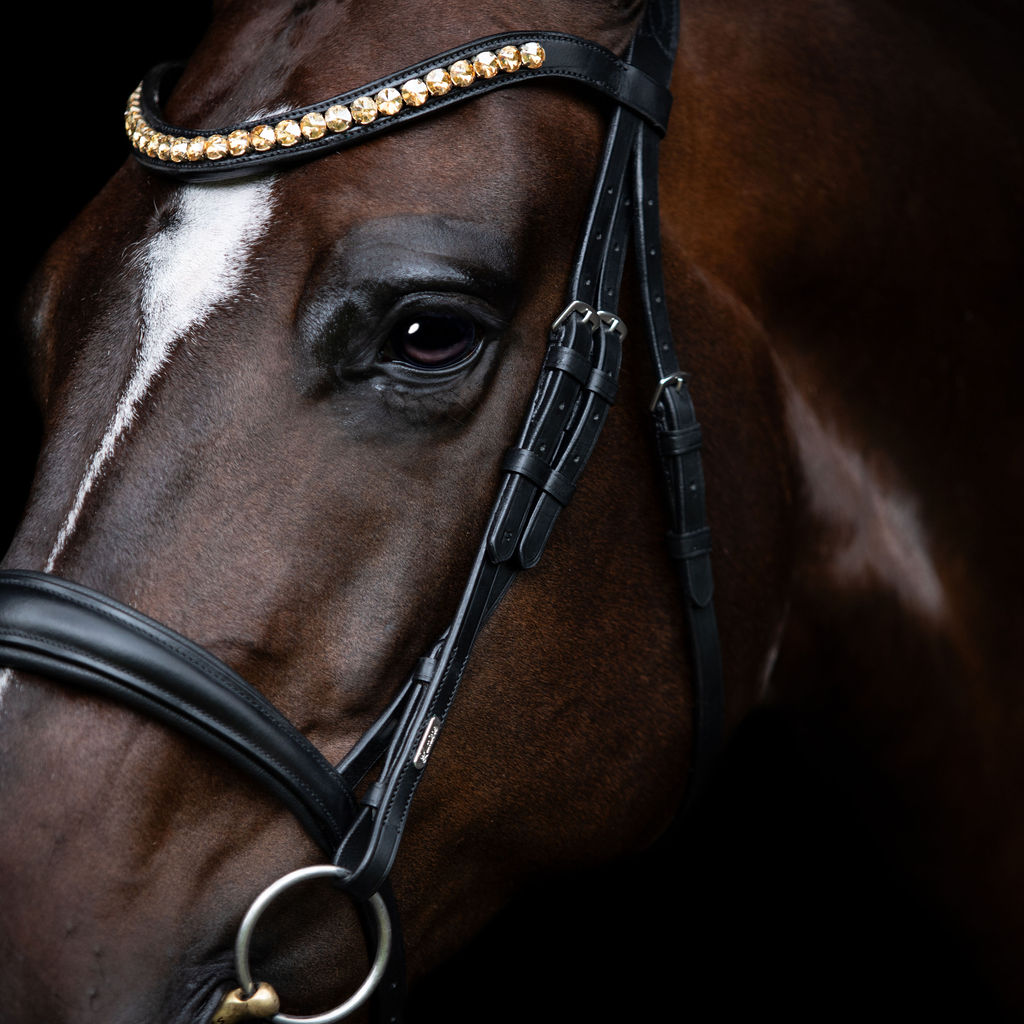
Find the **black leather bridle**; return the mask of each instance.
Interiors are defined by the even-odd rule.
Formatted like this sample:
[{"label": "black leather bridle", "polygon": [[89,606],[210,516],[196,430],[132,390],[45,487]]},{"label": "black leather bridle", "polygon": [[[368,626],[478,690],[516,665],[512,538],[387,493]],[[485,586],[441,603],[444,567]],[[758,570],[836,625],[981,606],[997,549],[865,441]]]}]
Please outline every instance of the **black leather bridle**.
[{"label": "black leather bridle", "polygon": [[[625,326],[615,313],[631,231],[654,381],[651,407],[670,514],[669,552],[677,567],[690,628],[694,713],[692,791],[718,746],[724,712],[700,451],[701,433],[671,335],[662,273],[658,205],[658,143],[666,128],[671,99],[668,88],[678,34],[678,8],[665,0],[650,3],[624,59],[578,37],[549,32],[513,33],[475,41],[332,100],[281,116],[296,121],[328,104],[344,105],[484,52],[539,43],[544,63],[486,77],[348,130],[219,159],[170,160],[157,141],[212,135],[168,126],[160,117],[159,92],[173,70],[168,64],[148,74],[135,98],[134,124],[144,121],[147,132],[136,156],[148,169],[192,183],[249,175],[325,154],[500,86],[558,77],[593,88],[614,102],[594,194],[568,287],[568,305],[554,322],[539,379],[517,440],[505,457],[499,491],[456,613],[448,628],[414,670],[391,704],[336,768],[261,694],[211,654],[162,625],[95,591],[48,574],[15,571],[0,573],[0,663],[114,697],[210,745],[262,782],[285,803],[343,874],[343,886],[365,912],[368,899],[379,892],[397,921],[388,879],[419,780],[457,692],[477,635],[520,571],[537,564],[561,508],[567,504],[600,433],[616,389]],[[376,1021],[398,1020],[402,991],[401,943],[397,940],[386,981],[374,994]],[[252,125],[222,128],[218,138]]]}]

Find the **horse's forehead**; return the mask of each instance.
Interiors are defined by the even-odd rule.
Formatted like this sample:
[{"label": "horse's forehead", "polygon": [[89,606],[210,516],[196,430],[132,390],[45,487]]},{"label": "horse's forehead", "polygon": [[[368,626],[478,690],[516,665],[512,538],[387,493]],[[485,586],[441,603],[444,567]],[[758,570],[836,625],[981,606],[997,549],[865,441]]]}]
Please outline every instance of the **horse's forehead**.
[{"label": "horse's forehead", "polygon": [[589,38],[619,53],[632,37],[640,5],[619,0],[544,0],[508,0],[500,5],[457,2],[429,6],[401,3],[373,6],[360,3],[298,3],[284,2],[227,4],[215,12],[210,28],[185,70],[180,87],[168,101],[167,112],[172,121],[197,128],[246,120],[259,111],[268,112],[311,104],[352,89],[471,40],[503,31],[544,30],[566,31]]},{"label": "horse's forehead", "polygon": [[142,311],[147,333],[182,332],[197,322],[209,306],[233,293],[245,271],[253,245],[265,232],[270,222],[275,202],[275,181],[267,178],[212,187],[186,186],[176,191],[170,202],[171,215],[164,227],[139,250],[135,258],[143,265]]}]

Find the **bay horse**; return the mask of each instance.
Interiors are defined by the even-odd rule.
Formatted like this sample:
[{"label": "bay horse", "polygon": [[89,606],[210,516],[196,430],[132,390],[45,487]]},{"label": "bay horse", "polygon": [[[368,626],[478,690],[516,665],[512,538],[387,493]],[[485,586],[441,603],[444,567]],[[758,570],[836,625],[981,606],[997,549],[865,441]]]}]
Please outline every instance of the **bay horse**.
[{"label": "bay horse", "polygon": [[[856,809],[938,920],[948,924],[995,1015],[1019,1015],[1024,920],[1020,644],[1020,416],[1013,392],[1020,326],[1012,295],[1021,256],[1018,27],[998,4],[718,5],[685,4],[670,129],[662,144],[663,256],[671,311],[702,422],[730,734],[759,707],[781,708],[816,760],[857,793]],[[46,570],[113,596],[204,645],[264,692],[332,759],[340,759],[449,619],[563,294],[606,123],[606,109],[586,94],[540,85],[496,94],[265,181],[179,187],[127,161],[51,251],[27,292],[26,343],[44,430],[36,482],[3,568]],[[665,545],[641,354],[627,347],[619,395],[595,454],[538,567],[518,581],[485,630],[418,796],[393,876],[414,981],[454,954],[518,893],[561,871],[657,902],[647,877],[590,874],[647,846],[674,817],[691,761],[686,627]],[[203,748],[122,706],[22,673],[6,676],[0,711],[2,962],[10,1021],[203,1021],[231,976],[228,952],[240,912],[268,881],[318,855],[298,824],[264,792]],[[572,32],[623,53],[640,14],[634,5],[550,3],[487,9],[449,5],[424,23],[403,3],[373,13],[317,4],[219,6],[167,110],[182,124],[204,125],[314,101],[480,36],[524,27]],[[373,329],[412,295],[487,339],[477,378],[452,391],[376,406],[371,381],[351,369],[375,354]],[[364,970],[351,921],[313,891],[271,928],[261,965],[292,1012],[313,1013],[338,1000]],[[774,837],[761,833],[731,864],[757,878]],[[139,354],[156,336],[167,356],[144,372]],[[711,811],[698,810],[684,839],[695,845]],[[622,318],[640,323],[634,288],[625,290]],[[733,895],[750,891],[728,870],[714,880]],[[722,928],[711,947],[729,956],[731,933]],[[701,981],[675,966],[683,992]],[[697,922],[729,906],[712,899]]]}]

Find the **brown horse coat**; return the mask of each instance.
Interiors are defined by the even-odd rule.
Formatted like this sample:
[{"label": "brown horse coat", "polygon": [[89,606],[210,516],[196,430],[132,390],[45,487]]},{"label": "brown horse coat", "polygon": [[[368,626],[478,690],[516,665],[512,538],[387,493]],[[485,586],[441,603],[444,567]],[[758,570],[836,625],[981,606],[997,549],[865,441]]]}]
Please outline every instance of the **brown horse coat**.
[{"label": "brown horse coat", "polygon": [[[764,706],[780,709],[819,769],[859,795],[849,808],[892,857],[898,876],[960,945],[950,960],[977,972],[985,998],[1019,1012],[1024,930],[1021,595],[1019,348],[1021,174],[1019,28],[1000,4],[695,4],[686,4],[662,186],[667,271],[682,349],[702,418],[731,723]],[[54,569],[137,606],[209,647],[268,693],[330,756],[340,756],[446,620],[490,500],[500,457],[532,382],[552,311],[558,311],[603,124],[594,103],[556,87],[489,97],[445,117],[282,176],[260,197],[266,222],[248,246],[243,290],[225,294],[179,338],[72,519],[75,500],[162,306],[144,306],[148,263],[214,215],[128,163],[56,245],[29,291],[25,319],[42,421],[42,460],[28,509],[3,566]],[[661,522],[638,366],[627,359],[619,408],[540,569],[522,580],[486,633],[422,793],[395,873],[416,977],[447,958],[521,887],[554,868],[582,869],[643,847],[669,821],[685,777],[688,747],[685,636],[661,548]],[[190,1020],[229,973],[225,954],[240,910],[264,883],[310,857],[309,844],[284,812],[208,754],[128,712],[33,679],[8,685],[0,709],[0,875],[8,880],[0,921],[12,1020]],[[636,13],[622,6],[550,4],[528,12],[444,9],[421,24],[400,6],[349,20],[337,45],[323,46],[339,8],[263,4],[219,9],[170,111],[186,124],[323,97],[475,36],[522,24],[569,30],[621,49]],[[437,289],[438,262],[460,268],[500,342],[456,396],[384,407],[358,387],[359,324],[380,321],[411,287]],[[321,1009],[344,986],[336,956],[344,923],[301,937],[282,919],[282,950],[266,963],[300,1012]],[[731,950],[722,923],[771,860],[777,820],[759,820],[763,827],[735,861],[745,880],[713,875],[723,903],[702,904],[713,948]],[[143,66],[165,55],[159,35],[131,42]],[[799,874],[845,886],[816,863]],[[325,965],[315,985],[305,985],[309,961]]]}]

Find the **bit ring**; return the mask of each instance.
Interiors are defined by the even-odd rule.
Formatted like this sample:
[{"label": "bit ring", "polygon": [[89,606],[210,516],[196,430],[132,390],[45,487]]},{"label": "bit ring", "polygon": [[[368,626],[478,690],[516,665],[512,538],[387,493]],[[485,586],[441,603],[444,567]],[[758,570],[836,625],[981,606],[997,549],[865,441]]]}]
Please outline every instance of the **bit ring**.
[{"label": "bit ring", "polygon": [[[391,951],[393,934],[389,914],[382,898],[376,893],[370,897],[369,902],[376,928],[377,949],[370,971],[356,992],[340,1005],[322,1014],[307,1016],[295,1016],[278,1012],[270,1019],[276,1024],[336,1024],[352,1013],[367,1001],[383,977]],[[344,881],[349,874],[342,868],[326,864],[301,868],[285,875],[269,886],[256,898],[241,922],[235,944],[235,961],[238,980],[246,997],[254,993],[256,986],[249,967],[249,946],[257,921],[272,901],[289,888],[306,880],[324,877],[331,877]]]}]

